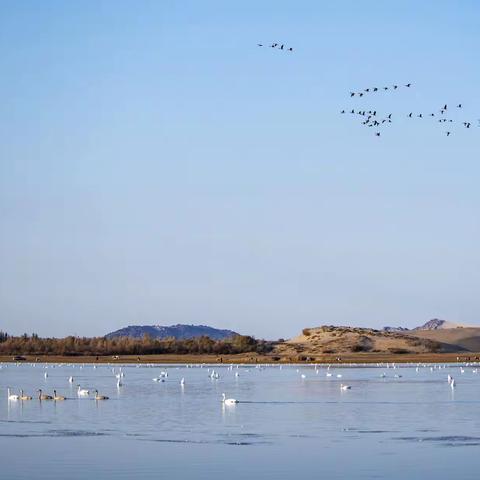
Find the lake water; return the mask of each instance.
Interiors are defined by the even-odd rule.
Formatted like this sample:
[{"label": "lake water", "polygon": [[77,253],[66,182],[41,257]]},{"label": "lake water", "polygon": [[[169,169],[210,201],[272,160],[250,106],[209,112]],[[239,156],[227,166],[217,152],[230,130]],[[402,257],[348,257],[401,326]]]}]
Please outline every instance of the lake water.
[{"label": "lake water", "polygon": [[[212,367],[123,365],[124,386],[117,388],[112,366],[47,365],[3,364],[0,370],[0,431],[1,477],[7,479],[34,478],[38,479],[123,478],[228,479],[262,478],[271,479],[314,478],[337,479],[426,479],[477,479],[480,466],[480,376],[470,365],[461,373],[459,365],[440,368],[400,366],[396,369],[353,366],[331,368],[328,378],[326,367],[304,366],[240,367],[214,366],[218,379],[209,378]],[[51,395],[54,388],[69,399],[61,402],[31,400],[22,402],[7,400],[7,386],[35,397],[38,387]],[[110,397],[108,401],[96,401],[91,398],[77,398],[76,383]],[[222,391],[241,402],[234,406],[224,406],[221,401]],[[457,386],[453,391],[447,383],[447,374],[455,376]],[[153,382],[162,370],[169,372],[165,382]],[[340,383],[351,385],[351,390],[341,391]],[[68,382],[68,376],[74,376],[74,384]],[[182,377],[186,379],[184,387],[179,384]]]}]

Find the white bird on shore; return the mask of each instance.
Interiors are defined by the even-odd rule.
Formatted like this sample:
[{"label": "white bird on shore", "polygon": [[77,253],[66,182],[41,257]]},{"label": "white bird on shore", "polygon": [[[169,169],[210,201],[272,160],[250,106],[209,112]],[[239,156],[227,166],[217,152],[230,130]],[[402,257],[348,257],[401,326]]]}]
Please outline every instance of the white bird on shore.
[{"label": "white bird on shore", "polygon": [[117,388],[119,388],[123,386],[123,384],[120,378],[117,379],[117,385],[116,383]]},{"label": "white bird on shore", "polygon": [[47,379],[48,378],[48,374],[46,371],[44,374],[44,378]]},{"label": "white bird on shore", "polygon": [[68,380],[70,382],[68,383],[73,383],[74,381],[74,380],[73,376],[70,376]]},{"label": "white bird on shore", "polygon": [[223,404],[228,405],[234,405],[238,403],[239,403],[239,401],[233,398],[226,398],[226,394],[224,393],[222,393],[222,400]]},{"label": "white bird on shore", "polygon": [[449,374],[447,377],[447,382],[450,384],[452,380],[452,376]]},{"label": "white bird on shore", "polygon": [[454,389],[456,386],[455,380],[453,377],[450,383],[451,388]]},{"label": "white bird on shore", "polygon": [[349,390],[352,388],[350,387],[352,386],[348,385],[341,384],[340,388],[342,389],[340,390]]},{"label": "white bird on shore", "polygon": [[180,385],[183,387],[185,384],[185,380],[182,376],[182,379],[180,381]]},{"label": "white bird on shore", "polygon": [[343,375],[341,374],[337,374],[336,377],[338,378],[342,378]]}]

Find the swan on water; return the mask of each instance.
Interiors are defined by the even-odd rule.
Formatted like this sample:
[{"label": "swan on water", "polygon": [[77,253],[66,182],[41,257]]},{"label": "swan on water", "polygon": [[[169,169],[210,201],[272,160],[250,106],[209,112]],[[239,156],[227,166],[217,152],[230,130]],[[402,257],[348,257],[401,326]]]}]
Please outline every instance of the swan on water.
[{"label": "swan on water", "polygon": [[39,389],[38,392],[39,392],[38,399],[41,400],[53,400],[53,397],[47,394],[43,394],[41,389]]},{"label": "swan on water", "polygon": [[53,400],[58,401],[62,401],[66,399],[67,398],[61,395],[57,395],[57,394],[56,390],[53,390],[54,395],[53,396]]},{"label": "swan on water", "polygon": [[88,396],[89,394],[89,390],[87,389],[82,389],[80,385],[77,385],[78,389],[77,390],[77,394],[80,396]]},{"label": "swan on water", "polygon": [[7,396],[8,400],[15,401],[19,400],[20,398],[21,397],[17,394],[15,394],[11,393],[11,390],[8,386],[7,391]]},{"label": "swan on water", "polygon": [[100,395],[98,392],[98,390],[95,390],[95,400],[108,400],[109,398],[108,396]]},{"label": "swan on water", "polygon": [[226,398],[226,394],[224,393],[222,393],[222,400],[223,404],[228,405],[234,405],[238,403],[239,403],[239,401],[233,398]]},{"label": "swan on water", "polygon": [[24,392],[22,388],[20,395],[20,400],[24,401],[25,400],[32,400],[32,396],[26,395],[25,396]]},{"label": "swan on water", "polygon": [[352,388],[350,387],[352,386],[348,385],[341,384],[340,386],[341,390],[349,390]]}]

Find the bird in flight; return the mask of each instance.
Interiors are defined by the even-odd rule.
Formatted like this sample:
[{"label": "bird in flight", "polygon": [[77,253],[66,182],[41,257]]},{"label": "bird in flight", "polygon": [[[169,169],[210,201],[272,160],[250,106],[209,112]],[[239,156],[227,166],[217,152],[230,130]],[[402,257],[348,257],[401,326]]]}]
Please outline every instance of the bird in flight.
[{"label": "bird in flight", "polygon": [[[277,48],[278,46],[278,49],[284,51],[284,50],[288,50],[289,52],[293,52],[293,48],[292,47],[286,48],[285,44],[272,43],[272,44],[268,46],[271,48]],[[257,43],[258,48],[259,47],[263,47],[265,45],[261,43]]]},{"label": "bird in flight", "polygon": [[447,136],[450,136],[451,134],[450,130],[449,132],[448,130],[446,133]]},{"label": "bird in flight", "polygon": [[462,108],[462,104],[458,104],[460,105],[457,105],[457,108]]},{"label": "bird in flight", "polygon": [[410,83],[409,83],[405,85],[407,88],[410,88],[412,84]]}]

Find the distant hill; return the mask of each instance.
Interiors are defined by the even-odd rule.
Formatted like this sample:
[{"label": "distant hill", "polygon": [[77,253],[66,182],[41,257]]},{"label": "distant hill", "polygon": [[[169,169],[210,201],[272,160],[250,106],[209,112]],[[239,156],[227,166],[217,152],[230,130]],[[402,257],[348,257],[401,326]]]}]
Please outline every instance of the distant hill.
[{"label": "distant hill", "polygon": [[441,330],[445,329],[466,328],[479,328],[474,325],[471,325],[456,323],[450,321],[438,319],[433,319],[420,326],[410,329],[403,327],[395,327],[387,326],[382,329],[382,331],[387,332],[411,332],[429,330]]},{"label": "distant hill", "polygon": [[382,331],[387,332],[404,332],[409,331],[409,329],[404,327],[395,327],[387,326],[383,328]]},{"label": "distant hill", "polygon": [[413,331],[424,330],[441,330],[445,329],[464,328],[475,328],[475,326],[463,324],[456,323],[444,320],[438,319],[432,319],[421,326],[414,328]]},{"label": "distant hill", "polygon": [[203,336],[207,336],[214,340],[222,340],[239,334],[231,330],[219,329],[202,325],[192,325],[176,324],[178,325],[166,326],[157,325],[145,326],[136,325],[126,327],[107,334],[105,337],[110,339],[120,337],[142,338],[146,334],[153,338],[161,338],[189,339]]}]

